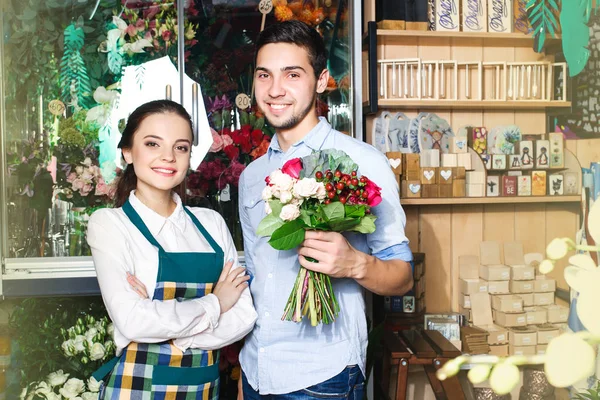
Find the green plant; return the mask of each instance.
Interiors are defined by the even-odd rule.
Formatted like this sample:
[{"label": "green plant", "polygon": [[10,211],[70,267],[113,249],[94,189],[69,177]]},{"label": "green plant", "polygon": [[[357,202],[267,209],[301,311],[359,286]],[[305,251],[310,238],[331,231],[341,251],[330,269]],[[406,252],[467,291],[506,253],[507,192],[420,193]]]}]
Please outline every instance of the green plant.
[{"label": "green plant", "polygon": [[560,9],[557,0],[528,0],[526,7],[527,11],[527,15],[533,30],[534,44],[534,50],[537,52],[542,52],[544,47],[546,37],[548,34],[555,36],[556,31],[559,29],[559,23],[557,19],[557,13]]},{"label": "green plant", "polygon": [[564,55],[569,67],[569,75],[572,77],[577,75],[583,70],[586,65],[590,55],[590,51],[587,47],[589,43],[590,39],[589,29],[587,25],[591,16],[592,0],[575,0],[567,7],[562,7],[560,15],[560,22],[562,29],[562,45]]},{"label": "green plant", "polygon": [[573,399],[578,400],[600,400],[600,380],[596,380],[596,386],[592,388],[588,389],[587,389],[582,393],[578,393],[574,395]]},{"label": "green plant", "polygon": [[62,88],[61,97],[64,102],[70,105],[76,110],[80,108],[89,109],[93,101],[90,80],[81,52],[84,45],[84,33],[82,27],[76,25],[72,23],[65,29],[64,36],[64,52],[60,66],[60,83]]}]

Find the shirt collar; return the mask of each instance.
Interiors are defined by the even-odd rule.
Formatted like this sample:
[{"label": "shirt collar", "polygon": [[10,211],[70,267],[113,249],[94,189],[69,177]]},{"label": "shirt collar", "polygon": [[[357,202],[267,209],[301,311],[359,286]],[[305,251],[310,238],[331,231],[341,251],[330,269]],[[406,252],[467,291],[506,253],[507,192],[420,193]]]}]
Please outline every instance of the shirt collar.
[{"label": "shirt collar", "polygon": [[158,236],[168,220],[183,233],[185,230],[187,220],[180,196],[174,192],[172,194],[172,198],[176,204],[176,208],[170,216],[166,218],[160,215],[141,202],[135,195],[135,189],[130,192],[129,200],[131,204],[146,225],[153,236]]},{"label": "shirt collar", "polygon": [[[328,135],[332,129],[331,125],[327,121],[324,117],[319,117],[319,122],[300,140],[292,145],[293,148],[304,144],[311,149],[317,151],[321,149]],[[275,134],[272,139],[267,153],[269,158],[269,160],[274,152],[282,152],[282,150],[279,143],[277,134]]]}]

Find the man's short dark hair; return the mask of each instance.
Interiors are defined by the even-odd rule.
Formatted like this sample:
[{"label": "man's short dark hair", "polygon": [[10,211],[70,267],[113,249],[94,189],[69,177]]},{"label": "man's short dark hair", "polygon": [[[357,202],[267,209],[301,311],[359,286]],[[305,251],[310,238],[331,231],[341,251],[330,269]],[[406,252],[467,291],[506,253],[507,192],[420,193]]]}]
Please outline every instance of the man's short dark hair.
[{"label": "man's short dark hair", "polygon": [[327,53],[324,42],[320,34],[314,29],[303,22],[294,20],[282,22],[270,25],[261,32],[256,43],[256,48],[255,61],[260,49],[267,44],[278,43],[287,43],[294,44],[305,49],[307,51],[310,63],[313,68],[316,78],[318,79],[323,70],[327,68]]}]

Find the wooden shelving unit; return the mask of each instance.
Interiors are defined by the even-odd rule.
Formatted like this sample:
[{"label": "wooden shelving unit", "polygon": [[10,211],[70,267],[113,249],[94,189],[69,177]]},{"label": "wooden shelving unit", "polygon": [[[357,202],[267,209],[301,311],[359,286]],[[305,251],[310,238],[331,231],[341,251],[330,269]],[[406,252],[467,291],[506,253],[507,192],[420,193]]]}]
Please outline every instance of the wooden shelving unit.
[{"label": "wooden shelving unit", "polygon": [[563,196],[545,196],[501,197],[477,197],[455,198],[401,198],[401,203],[403,206],[414,205],[451,205],[456,204],[460,205],[469,204],[517,204],[540,203],[572,203],[581,201],[581,195]]},{"label": "wooden shelving unit", "polygon": [[438,109],[454,109],[471,110],[475,109],[488,110],[542,110],[550,108],[563,108],[572,106],[570,101],[515,101],[481,100],[406,100],[402,99],[398,100],[389,100],[380,99],[378,102],[379,107],[394,108]]}]

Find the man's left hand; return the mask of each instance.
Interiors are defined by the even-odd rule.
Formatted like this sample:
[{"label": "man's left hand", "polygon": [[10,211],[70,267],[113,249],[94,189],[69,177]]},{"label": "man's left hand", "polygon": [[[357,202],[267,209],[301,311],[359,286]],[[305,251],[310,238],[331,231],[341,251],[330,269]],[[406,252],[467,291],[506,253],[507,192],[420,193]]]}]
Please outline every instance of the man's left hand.
[{"label": "man's left hand", "polygon": [[[332,277],[339,278],[348,278],[359,279],[364,276],[365,258],[367,255],[353,248],[343,236],[337,232],[313,231],[307,231],[305,234],[305,239],[298,251],[300,264],[304,267],[310,270],[324,273]],[[318,260],[318,263],[307,260],[306,256]]]}]

